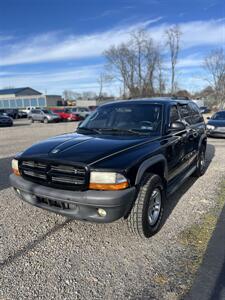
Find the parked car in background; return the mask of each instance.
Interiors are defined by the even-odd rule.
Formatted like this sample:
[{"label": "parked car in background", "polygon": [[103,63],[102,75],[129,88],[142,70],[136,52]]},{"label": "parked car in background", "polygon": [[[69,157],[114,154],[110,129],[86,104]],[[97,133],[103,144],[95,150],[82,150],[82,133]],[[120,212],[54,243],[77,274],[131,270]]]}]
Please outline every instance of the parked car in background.
[{"label": "parked car in background", "polygon": [[81,119],[80,115],[76,113],[71,112],[71,110],[67,108],[52,108],[51,111],[56,114],[60,117],[62,121],[80,121]]},{"label": "parked car in background", "polygon": [[7,114],[0,112],[0,126],[13,126],[13,119],[11,117],[7,116]]},{"label": "parked car in background", "polygon": [[10,117],[14,119],[17,119],[18,117],[18,109],[12,109],[8,108],[10,109],[0,109],[0,112],[3,113],[4,113]]},{"label": "parked car in background", "polygon": [[58,122],[60,121],[60,117],[56,114],[51,111],[52,110],[40,109],[33,109],[29,114],[29,120],[31,120],[32,124],[35,121],[44,122],[42,123]]},{"label": "parked car in background", "polygon": [[77,114],[83,119],[84,119],[88,116],[89,116],[91,112],[88,108],[82,107],[72,107],[74,108],[70,108],[70,111],[73,113]]},{"label": "parked car in background", "polygon": [[225,110],[221,111],[219,111],[214,114],[210,119],[208,116],[207,130],[207,134],[208,136],[217,137],[224,137],[225,139]]},{"label": "parked car in background", "polygon": [[198,177],[204,174],[205,168],[205,155],[207,143],[206,127],[202,116],[197,105],[190,100],[161,99],[140,99],[107,103],[100,107],[80,124],[76,133],[66,134],[37,143],[15,157],[12,162],[13,173],[10,177],[11,184],[19,197],[30,204],[71,218],[102,223],[112,222],[121,218],[126,219],[129,228],[133,234],[139,235],[143,238],[148,238],[156,233],[164,223],[164,218],[166,199],[192,175]]},{"label": "parked car in background", "polygon": [[18,113],[18,118],[27,118],[28,114],[25,112],[21,110],[19,110]]},{"label": "parked car in background", "polygon": [[204,114],[209,113],[211,110],[206,106],[202,106],[199,108],[201,113]]},{"label": "parked car in background", "polygon": [[23,112],[27,113],[28,116],[29,114],[31,111],[31,110],[36,109],[41,109],[39,107],[35,107],[29,106],[30,107],[26,107],[26,108],[22,110]]}]

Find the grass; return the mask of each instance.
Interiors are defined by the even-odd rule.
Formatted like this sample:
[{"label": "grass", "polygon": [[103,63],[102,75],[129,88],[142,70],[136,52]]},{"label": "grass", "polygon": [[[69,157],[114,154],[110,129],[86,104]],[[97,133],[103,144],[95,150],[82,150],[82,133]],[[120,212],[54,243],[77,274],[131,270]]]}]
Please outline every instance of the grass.
[{"label": "grass", "polygon": [[180,241],[183,246],[189,247],[192,253],[192,259],[187,261],[185,267],[188,272],[192,274],[196,272],[200,265],[205,252],[209,241],[212,235],[217,223],[218,217],[225,203],[225,182],[224,180],[220,187],[220,191],[216,200],[216,206],[212,209],[210,213],[207,213],[203,216],[198,224],[194,224],[190,227],[183,231],[180,235]]}]

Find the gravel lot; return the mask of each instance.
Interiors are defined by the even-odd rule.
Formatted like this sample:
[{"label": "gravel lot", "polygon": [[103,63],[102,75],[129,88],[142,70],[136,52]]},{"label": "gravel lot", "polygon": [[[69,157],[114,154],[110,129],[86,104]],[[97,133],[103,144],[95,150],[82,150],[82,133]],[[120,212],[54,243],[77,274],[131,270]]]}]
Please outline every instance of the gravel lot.
[{"label": "gravel lot", "polygon": [[18,199],[9,185],[10,163],[14,154],[34,143],[49,136],[73,131],[76,123],[46,124],[35,123],[31,125],[25,120],[15,121],[15,126],[11,128],[0,128],[0,204],[1,210],[0,231],[1,241],[0,256],[1,266],[0,289],[0,299],[8,300],[21,299],[146,299],[176,299],[177,294],[182,293],[190,279],[184,266],[186,249],[179,242],[178,236],[182,230],[199,220],[200,216],[214,206],[215,198],[218,190],[218,186],[225,174],[225,162],[223,158],[225,154],[225,140],[219,139],[208,139],[207,158],[209,166],[205,175],[197,180],[191,178],[186,183],[169,201],[169,206],[167,210],[167,218],[161,231],[154,237],[146,241],[142,241],[130,235],[123,221],[105,225],[94,224],[68,220],[65,218],[31,206]]}]

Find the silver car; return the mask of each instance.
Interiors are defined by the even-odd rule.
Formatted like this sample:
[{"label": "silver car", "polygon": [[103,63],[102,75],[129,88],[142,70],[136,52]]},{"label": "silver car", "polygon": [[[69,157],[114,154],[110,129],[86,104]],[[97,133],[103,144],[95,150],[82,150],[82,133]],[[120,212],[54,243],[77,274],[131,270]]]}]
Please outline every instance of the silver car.
[{"label": "silver car", "polygon": [[56,114],[49,110],[45,109],[33,109],[29,114],[29,118],[33,124],[34,121],[44,122],[42,123],[58,122],[60,121],[60,117]]},{"label": "silver car", "polygon": [[76,114],[80,116],[80,117],[84,119],[91,113],[89,109],[85,107],[75,107],[70,109],[71,112]]}]

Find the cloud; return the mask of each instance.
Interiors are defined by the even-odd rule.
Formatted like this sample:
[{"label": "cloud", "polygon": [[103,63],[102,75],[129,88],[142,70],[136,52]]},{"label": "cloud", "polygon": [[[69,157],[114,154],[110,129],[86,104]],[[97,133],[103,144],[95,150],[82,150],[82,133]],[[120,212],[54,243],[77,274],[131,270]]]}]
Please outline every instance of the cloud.
[{"label": "cloud", "polygon": [[47,88],[48,92],[57,92],[61,93],[65,88],[71,89],[75,89],[79,91],[83,89],[90,90],[98,90],[99,86],[97,82],[97,79],[101,70],[103,66],[99,64],[97,65],[93,65],[77,68],[73,68],[56,70],[52,71],[36,72],[4,72],[0,73],[0,87],[11,86],[30,86],[44,92]]},{"label": "cloud", "polygon": [[[130,32],[142,28],[146,28],[154,39],[160,43],[165,37],[165,31],[171,24],[164,23],[159,25],[154,25],[163,18],[160,17],[155,19],[120,28],[116,27],[108,31],[78,36],[71,35],[65,36],[59,32],[47,33],[23,40],[22,42],[18,42],[5,44],[0,49],[1,65],[11,65],[46,62],[67,60],[72,59],[78,59],[96,57],[101,56],[103,51],[111,45],[117,45],[120,43],[128,40]],[[179,24],[182,34],[182,47],[187,48],[199,46],[206,46],[217,47],[225,44],[225,22],[224,18],[219,20],[201,21],[182,23]]]},{"label": "cloud", "polygon": [[56,33],[48,33],[36,36],[35,38],[26,39],[22,42],[6,45],[0,49],[1,65],[12,65],[44,62],[68,60],[69,59],[76,59],[101,56],[103,51],[111,45],[115,45],[128,40],[131,31],[146,27],[160,20],[160,17],[155,19],[125,27],[119,28],[115,28],[111,30],[99,33],[95,33],[86,35],[78,36],[71,35],[64,37],[60,34]]}]

